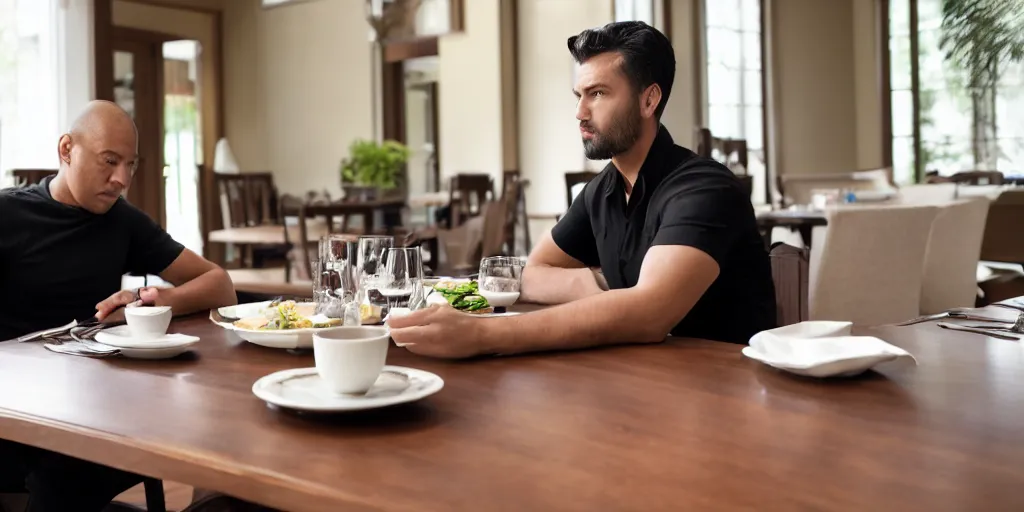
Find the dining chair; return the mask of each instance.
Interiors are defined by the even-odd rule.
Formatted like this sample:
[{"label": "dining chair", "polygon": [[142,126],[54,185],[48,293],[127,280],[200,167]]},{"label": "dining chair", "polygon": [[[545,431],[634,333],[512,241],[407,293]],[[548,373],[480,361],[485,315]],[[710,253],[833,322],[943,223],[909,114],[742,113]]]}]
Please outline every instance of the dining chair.
[{"label": "dining chair", "polygon": [[566,172],[564,176],[566,188],[567,208],[571,206],[573,201],[584,185],[596,177],[599,173],[591,171],[582,171],[580,172]]},{"label": "dining chair", "polygon": [[849,321],[861,325],[877,325],[900,321],[917,316],[920,310],[920,300],[925,257],[932,222],[938,211],[938,207],[923,205],[887,205],[851,206],[829,209],[826,213],[827,225],[815,228],[810,256],[809,316],[811,320]]},{"label": "dining chair", "polygon": [[[749,155],[748,144],[745,139],[722,138],[713,136],[710,129],[699,126],[696,130],[696,152],[699,156],[719,161],[734,171],[749,198],[753,193],[753,178],[749,173]],[[737,163],[740,167],[739,172],[735,172]]]},{"label": "dining chair", "polygon": [[775,292],[777,315],[777,326],[782,326],[794,324],[808,319],[808,289],[809,267],[809,251],[805,248],[794,246],[779,242],[772,245],[769,255],[771,262],[772,274]]},{"label": "dining chair", "polygon": [[956,307],[974,307],[978,293],[977,271],[990,201],[983,196],[938,203],[939,209],[932,224],[927,245],[921,289],[920,314],[934,314]]},{"label": "dining chair", "polygon": [[980,258],[984,261],[1024,264],[1024,237],[1020,237],[1021,221],[1024,217],[1024,191],[1010,188],[1001,192],[990,205],[984,231]]},{"label": "dining chair", "polygon": [[486,202],[495,198],[493,179],[488,173],[460,173],[451,177],[449,184],[449,192],[450,196],[447,227],[451,229],[460,225],[467,219],[479,215],[482,211],[483,206]]}]

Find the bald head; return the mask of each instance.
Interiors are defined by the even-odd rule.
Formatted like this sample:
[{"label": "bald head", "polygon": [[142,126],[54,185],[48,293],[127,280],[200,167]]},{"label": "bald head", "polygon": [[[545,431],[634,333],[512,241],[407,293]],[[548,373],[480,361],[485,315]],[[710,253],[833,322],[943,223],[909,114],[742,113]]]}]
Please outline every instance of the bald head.
[{"label": "bald head", "polygon": [[113,102],[97,100],[89,103],[74,121],[68,133],[61,137],[58,148],[61,163],[59,176],[52,186],[55,199],[100,214],[105,213],[129,186],[138,161],[138,133],[134,122],[129,114]]}]

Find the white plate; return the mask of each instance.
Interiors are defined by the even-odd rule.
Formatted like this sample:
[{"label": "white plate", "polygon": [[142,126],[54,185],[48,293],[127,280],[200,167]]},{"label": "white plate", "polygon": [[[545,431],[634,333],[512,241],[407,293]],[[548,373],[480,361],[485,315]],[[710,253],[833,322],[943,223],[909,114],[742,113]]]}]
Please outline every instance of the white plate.
[{"label": "white plate", "polygon": [[315,368],[306,368],[285,370],[262,377],[253,384],[252,392],[260,399],[277,406],[302,411],[331,412],[352,411],[379,408],[419,400],[440,391],[444,385],[443,379],[435,374],[421,370],[396,366],[385,366],[380,376],[372,388],[365,395],[339,395],[328,390],[323,384]]},{"label": "white plate", "polygon": [[129,358],[144,359],[162,359],[175,357],[187,351],[194,345],[200,341],[199,337],[182,334],[169,334],[159,338],[147,339],[136,338],[131,336],[128,326],[122,325],[100,331],[95,336],[95,341],[102,344],[119,348],[122,355]]},{"label": "white plate", "polygon": [[[830,354],[825,352],[832,352],[827,347],[813,358],[795,358],[791,360],[784,360],[767,354],[752,346],[745,346],[741,352],[745,356],[781,370],[800,375],[820,378],[827,377],[848,377],[857,375],[879,364],[902,358],[914,359],[910,354],[897,347],[891,346],[887,347],[863,347],[863,351],[859,351],[843,353],[836,351]],[[830,339],[825,338],[814,340],[805,340],[811,342],[823,342],[828,343]],[[868,337],[862,337],[866,344],[871,344]]]},{"label": "white plate", "polygon": [[[335,328],[338,326],[331,327],[278,330],[261,330],[241,329],[230,322],[218,321],[211,309],[211,321],[223,328],[234,333],[243,340],[258,345],[271,348],[290,349],[298,349],[313,348],[313,334]],[[269,301],[217,308],[216,312],[223,317],[243,318],[262,315],[264,310],[270,305]]]}]

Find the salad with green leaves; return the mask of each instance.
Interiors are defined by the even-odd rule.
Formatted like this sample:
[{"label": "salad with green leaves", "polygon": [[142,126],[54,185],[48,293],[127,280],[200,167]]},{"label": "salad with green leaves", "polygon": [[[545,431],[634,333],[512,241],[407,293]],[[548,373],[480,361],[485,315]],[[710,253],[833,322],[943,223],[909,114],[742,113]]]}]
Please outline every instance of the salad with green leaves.
[{"label": "salad with green leaves", "polygon": [[453,308],[466,312],[476,312],[491,308],[487,301],[484,297],[480,296],[477,281],[473,280],[468,282],[448,281],[442,281],[433,286],[433,290],[442,295],[445,299]]}]

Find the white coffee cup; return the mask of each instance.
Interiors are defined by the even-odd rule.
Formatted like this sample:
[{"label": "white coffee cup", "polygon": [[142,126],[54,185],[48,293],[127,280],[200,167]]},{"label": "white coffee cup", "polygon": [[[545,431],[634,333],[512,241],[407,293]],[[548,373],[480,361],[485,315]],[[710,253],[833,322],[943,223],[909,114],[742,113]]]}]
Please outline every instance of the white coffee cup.
[{"label": "white coffee cup", "polygon": [[384,367],[389,343],[389,329],[381,326],[344,326],[321,331],[313,334],[315,366],[321,379],[329,391],[338,394],[364,394],[373,386]]},{"label": "white coffee cup", "polygon": [[166,334],[172,318],[172,311],[170,306],[138,306],[136,307],[126,307],[124,310],[125,319],[132,336],[138,338],[159,338]]}]

